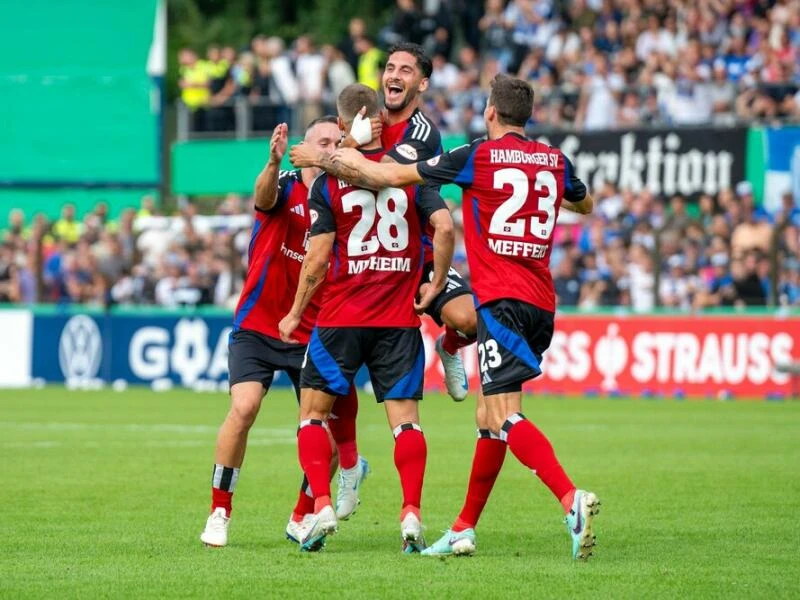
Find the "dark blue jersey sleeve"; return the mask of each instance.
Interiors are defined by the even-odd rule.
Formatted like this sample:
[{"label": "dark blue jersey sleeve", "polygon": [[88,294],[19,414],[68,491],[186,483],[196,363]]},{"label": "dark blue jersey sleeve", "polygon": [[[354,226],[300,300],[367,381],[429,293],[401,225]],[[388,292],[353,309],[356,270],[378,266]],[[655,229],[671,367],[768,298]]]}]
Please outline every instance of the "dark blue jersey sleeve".
[{"label": "dark blue jersey sleeve", "polygon": [[574,166],[566,156],[562,154],[565,164],[564,199],[573,202],[578,202],[584,199],[587,193],[587,189],[585,185],[575,174]]},{"label": "dark blue jersey sleeve", "polygon": [[263,213],[269,214],[277,212],[285,205],[291,192],[292,188],[300,179],[300,171],[291,171],[283,170],[279,172],[277,197],[275,205],[268,210],[263,210],[255,206],[256,210]]},{"label": "dark blue jersey sleeve", "polygon": [[420,175],[424,180],[426,184],[437,185],[455,183],[463,187],[469,187],[472,183],[474,175],[474,161],[475,153],[483,140],[477,140],[471,144],[467,144],[435,157],[425,162],[418,163],[418,170]]},{"label": "dark blue jersey sleeve", "polygon": [[324,173],[316,178],[309,193],[308,201],[310,214],[311,225],[310,236],[334,232],[336,231],[336,224],[334,214],[332,209],[330,196],[327,185],[328,175]]},{"label": "dark blue jersey sleeve", "polygon": [[404,138],[387,151],[386,155],[401,164],[409,164],[430,159],[442,152],[441,137],[439,130],[423,113],[418,111],[411,118],[407,129]]}]

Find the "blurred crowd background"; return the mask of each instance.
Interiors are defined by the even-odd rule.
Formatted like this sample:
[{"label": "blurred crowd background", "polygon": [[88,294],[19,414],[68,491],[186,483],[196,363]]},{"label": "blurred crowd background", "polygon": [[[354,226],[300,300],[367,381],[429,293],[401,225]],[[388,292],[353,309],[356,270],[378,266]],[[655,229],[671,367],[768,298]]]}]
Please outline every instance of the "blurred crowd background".
[{"label": "blurred crowd background", "polygon": [[[800,307],[800,211],[790,193],[785,194],[783,209],[772,215],[754,206],[751,185],[744,181],[731,190],[701,197],[698,215],[690,216],[685,199],[677,194],[666,202],[646,192],[635,195],[608,184],[595,192],[598,201],[595,214],[574,224],[557,224],[551,264],[559,305],[589,310],[607,306],[648,312],[657,306],[685,310],[710,308],[777,305]],[[218,202],[214,215],[200,215],[192,202],[168,218],[160,214],[151,198],[145,197],[139,210],[127,209],[118,220],[108,220],[106,204],[100,203],[81,220],[75,219],[73,207],[65,206],[59,219],[50,223],[41,215],[28,224],[20,212],[11,212],[0,247],[0,302],[86,303],[99,306],[142,304],[167,307],[212,305],[234,307],[244,278],[252,212],[251,199],[232,194]],[[468,278],[460,206],[452,206],[458,229],[454,266]]]},{"label": "blurred crowd background", "polygon": [[[282,121],[304,124],[324,112],[332,112],[335,99],[342,88],[355,80],[378,89],[384,49],[400,39],[422,43],[435,62],[425,109],[442,131],[483,135],[482,113],[490,81],[499,71],[530,80],[536,91],[536,106],[530,122],[531,128],[568,127],[584,130],[634,127],[642,124],[689,125],[781,120],[800,117],[800,3],[795,0],[706,0],[702,2],[647,0],[492,0],[469,2],[399,0],[390,21],[371,37],[364,19],[351,19],[347,35],[336,44],[318,46],[312,37],[304,34],[287,45],[281,38],[258,35],[245,47],[212,45],[200,52],[187,48],[179,52],[181,96],[191,115],[190,128],[193,132],[232,132],[243,118],[254,131],[265,131]],[[453,33],[458,27],[462,39],[455,45]],[[238,98],[242,110],[234,109]]]},{"label": "blurred crowd background", "polygon": [[[331,112],[338,92],[354,80],[378,88],[385,48],[402,38],[423,44],[435,61],[424,109],[442,131],[474,138],[484,135],[482,116],[490,80],[498,72],[512,73],[531,81],[537,97],[530,124],[532,133],[549,129],[605,130],[657,125],[671,127],[710,124],[722,127],[744,122],[792,122],[800,119],[800,3],[796,0],[705,0],[701,2],[646,0],[488,0],[484,2],[436,0],[398,0],[385,22],[376,25],[357,18],[350,21],[347,34],[337,44],[319,45],[306,34],[287,42],[282,38],[256,34],[245,47],[213,45],[178,50],[177,83],[187,131],[200,136],[225,136],[247,124],[249,131],[268,131],[281,120],[294,124],[295,135],[314,117]],[[751,184],[733,181],[730,188],[694,199],[617,189],[612,182],[591,189],[597,201],[595,214],[575,222],[561,222],[556,228],[552,270],[560,306],[590,310],[604,306],[646,311],[660,306],[684,310],[746,306],[800,306],[800,200],[788,189],[771,213],[755,203]],[[234,306],[243,282],[252,211],[251,198],[231,194],[199,204],[188,198],[167,211],[150,196],[112,220],[100,194],[95,208],[79,218],[68,204],[56,220],[13,211],[0,229],[0,302],[86,303],[95,305]],[[454,265],[468,277],[461,232]],[[461,224],[460,206],[452,204],[457,225]]]}]

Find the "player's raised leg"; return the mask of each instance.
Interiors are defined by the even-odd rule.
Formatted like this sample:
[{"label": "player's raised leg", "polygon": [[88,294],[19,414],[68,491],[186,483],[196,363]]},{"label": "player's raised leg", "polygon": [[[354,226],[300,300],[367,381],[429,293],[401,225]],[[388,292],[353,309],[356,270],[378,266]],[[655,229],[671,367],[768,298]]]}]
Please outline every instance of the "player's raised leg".
[{"label": "player's raised leg", "polygon": [[[445,373],[445,384],[450,397],[459,402],[465,399],[468,393],[468,380],[459,350],[473,343],[476,338],[476,316],[473,297],[470,288],[456,270],[451,268],[448,275],[447,285],[426,311],[438,325],[445,325],[445,331],[436,341],[435,349],[441,360]],[[432,273],[429,267],[425,267],[429,278]]]},{"label": "player's raised leg", "polygon": [[234,384],[231,389],[231,408],[218,433],[214,467],[212,473],[212,496],[211,513],[207,520],[205,529],[201,535],[201,541],[209,546],[221,547],[226,545],[228,537],[227,533],[232,507],[232,499],[245,453],[248,433],[253,424],[258,413],[265,389],[261,383],[250,381]]}]

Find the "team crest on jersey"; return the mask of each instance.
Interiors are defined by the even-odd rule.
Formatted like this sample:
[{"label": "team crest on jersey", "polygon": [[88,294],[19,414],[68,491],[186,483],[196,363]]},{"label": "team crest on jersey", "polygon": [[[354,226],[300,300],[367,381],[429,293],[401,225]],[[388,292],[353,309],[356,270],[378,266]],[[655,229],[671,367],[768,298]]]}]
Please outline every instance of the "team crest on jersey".
[{"label": "team crest on jersey", "polygon": [[319,216],[318,212],[314,209],[310,209],[309,213],[310,215],[310,221],[312,225],[316,222]]},{"label": "team crest on jersey", "polygon": [[396,147],[396,152],[405,158],[412,161],[416,161],[418,157],[417,150],[412,146],[408,144],[402,144]]},{"label": "team crest on jersey", "polygon": [[439,163],[441,155],[437,155],[427,161],[427,164],[432,167],[434,167]]}]

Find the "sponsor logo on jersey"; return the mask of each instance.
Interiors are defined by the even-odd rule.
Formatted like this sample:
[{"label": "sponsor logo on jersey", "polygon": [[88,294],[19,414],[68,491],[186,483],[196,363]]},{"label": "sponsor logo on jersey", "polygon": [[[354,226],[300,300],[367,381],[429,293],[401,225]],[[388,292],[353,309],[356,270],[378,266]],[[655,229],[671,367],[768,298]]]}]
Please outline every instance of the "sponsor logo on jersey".
[{"label": "sponsor logo on jersey", "polygon": [[291,209],[291,213],[297,214],[301,216],[305,216],[305,212],[303,204],[299,204],[295,206]]},{"label": "sponsor logo on jersey", "polygon": [[417,150],[409,144],[402,144],[396,147],[396,152],[405,158],[412,161],[416,161],[418,157]]},{"label": "sponsor logo on jersey", "polygon": [[427,161],[427,164],[432,167],[434,167],[439,163],[441,156],[442,155],[437,155]]},{"label": "sponsor logo on jersey", "polygon": [[310,209],[310,219],[312,226],[318,219],[319,215],[317,211],[313,209]]}]

